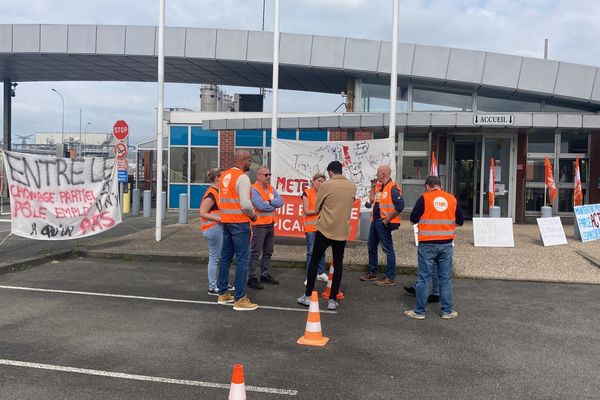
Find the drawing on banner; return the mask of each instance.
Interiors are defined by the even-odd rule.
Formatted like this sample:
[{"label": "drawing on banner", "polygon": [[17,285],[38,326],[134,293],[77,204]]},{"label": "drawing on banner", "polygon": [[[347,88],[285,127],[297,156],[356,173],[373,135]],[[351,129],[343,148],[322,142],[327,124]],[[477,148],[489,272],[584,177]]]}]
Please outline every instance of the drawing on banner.
[{"label": "drawing on banner", "polygon": [[84,158],[71,159],[18,153],[5,151],[3,160],[7,178],[8,189],[10,194],[11,232],[16,235],[28,238],[42,240],[65,240],[93,235],[109,229],[121,222],[117,176],[117,166],[114,159],[96,158]]},{"label": "drawing on banner", "polygon": [[382,165],[389,165],[392,169],[392,175],[395,176],[395,160],[393,154],[390,150],[393,146],[389,139],[380,139],[359,141],[327,142],[301,142],[290,140],[274,139],[272,147],[272,185],[282,194],[299,196],[308,186],[312,175],[318,172],[326,172],[326,168],[329,163],[336,160],[342,163],[344,175],[357,185],[357,197],[363,200],[367,200],[370,189],[370,179],[376,175],[377,168]]}]

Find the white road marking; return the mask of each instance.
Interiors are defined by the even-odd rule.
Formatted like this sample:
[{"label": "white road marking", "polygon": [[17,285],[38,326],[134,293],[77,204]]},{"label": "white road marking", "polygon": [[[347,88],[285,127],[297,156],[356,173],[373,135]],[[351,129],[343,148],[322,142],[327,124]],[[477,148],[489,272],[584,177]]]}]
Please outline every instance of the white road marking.
[{"label": "white road marking", "polygon": [[[9,286],[0,285],[0,289],[30,291],[66,294],[102,297],[117,298],[131,299],[155,301],[181,303],[211,305],[216,306],[216,305],[223,306],[214,301],[202,301],[198,300],[176,299],[130,295],[113,294],[93,292],[76,291],[52,289],[36,288],[29,287]],[[307,312],[308,310],[304,308],[293,308],[270,306],[264,306],[260,305],[258,309],[263,309],[300,312]],[[330,311],[321,311],[321,313],[336,314],[337,312]],[[233,304],[231,303],[226,306],[233,306]]]},{"label": "white road marking", "polygon": [[[227,384],[190,380],[176,379],[152,376],[130,374],[90,369],[78,368],[46,364],[0,359],[0,365],[14,366],[64,372],[107,377],[114,378],[163,383],[224,389],[229,389],[231,384]],[[272,388],[253,386],[246,386],[246,391],[294,396],[298,394],[298,390]]]}]

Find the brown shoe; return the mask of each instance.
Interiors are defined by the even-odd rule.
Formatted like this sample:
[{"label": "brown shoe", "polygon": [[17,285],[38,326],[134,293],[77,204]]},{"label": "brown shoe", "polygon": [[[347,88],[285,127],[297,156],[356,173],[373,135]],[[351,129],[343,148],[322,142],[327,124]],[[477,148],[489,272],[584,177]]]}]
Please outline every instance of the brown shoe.
[{"label": "brown shoe", "polygon": [[395,286],[396,284],[396,282],[394,280],[387,277],[385,277],[383,278],[378,280],[373,284],[380,286]]},{"label": "brown shoe", "polygon": [[377,274],[371,273],[369,272],[364,275],[363,274],[360,278],[361,281],[374,281],[378,280],[378,278]]}]

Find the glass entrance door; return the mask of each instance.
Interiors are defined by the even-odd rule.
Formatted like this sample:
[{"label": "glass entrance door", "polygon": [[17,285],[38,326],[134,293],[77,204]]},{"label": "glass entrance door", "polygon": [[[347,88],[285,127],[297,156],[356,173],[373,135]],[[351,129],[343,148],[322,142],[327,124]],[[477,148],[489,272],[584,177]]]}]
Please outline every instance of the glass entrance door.
[{"label": "glass entrance door", "polygon": [[494,157],[495,183],[495,205],[501,207],[501,216],[514,218],[515,171],[513,166],[516,160],[515,141],[511,135],[482,135],[478,136],[458,134],[448,139],[448,159],[452,161],[448,187],[455,196],[460,204],[465,218],[482,217],[489,214],[488,197],[489,178],[491,158]]},{"label": "glass entrance door", "polygon": [[514,218],[514,194],[515,172],[513,166],[516,151],[512,137],[498,137],[489,135],[483,137],[482,161],[480,191],[480,203],[482,206],[479,212],[480,216],[489,215],[489,207],[488,196],[490,171],[492,157],[494,160],[495,198],[495,205],[501,207],[501,217],[505,217]]}]

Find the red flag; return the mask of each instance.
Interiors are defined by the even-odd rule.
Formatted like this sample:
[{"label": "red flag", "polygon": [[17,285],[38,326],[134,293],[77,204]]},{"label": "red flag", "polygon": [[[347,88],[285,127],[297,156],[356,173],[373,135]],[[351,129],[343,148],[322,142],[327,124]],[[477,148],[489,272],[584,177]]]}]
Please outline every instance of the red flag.
[{"label": "red flag", "polygon": [[435,155],[435,151],[432,151],[431,162],[430,170],[429,175],[432,176],[438,176],[438,168],[437,161]]},{"label": "red flag", "polygon": [[494,170],[495,162],[494,158],[491,158],[490,169],[489,173],[488,194],[488,204],[489,208],[493,207],[495,202],[495,177]]},{"label": "red flag", "polygon": [[574,183],[575,183],[573,194],[573,202],[574,206],[577,206],[582,205],[583,201],[583,197],[580,172],[579,161],[578,157],[577,156],[575,163]]},{"label": "red flag", "polygon": [[557,195],[557,190],[555,182],[553,176],[553,168],[547,156],[546,157],[544,162],[545,168],[545,184],[548,186],[550,204],[552,204],[554,200]]}]

